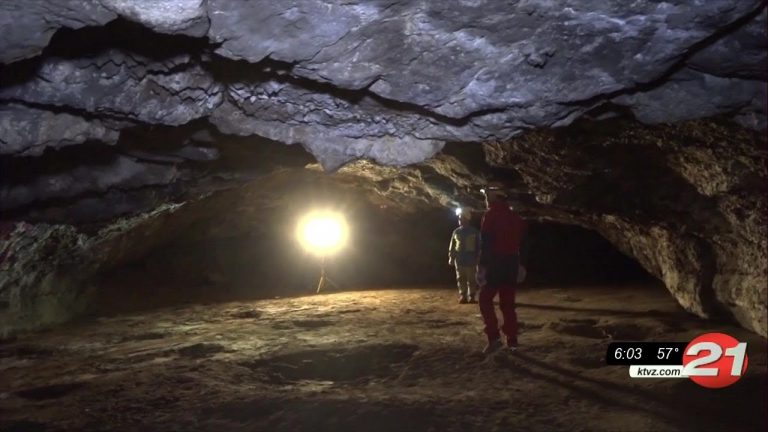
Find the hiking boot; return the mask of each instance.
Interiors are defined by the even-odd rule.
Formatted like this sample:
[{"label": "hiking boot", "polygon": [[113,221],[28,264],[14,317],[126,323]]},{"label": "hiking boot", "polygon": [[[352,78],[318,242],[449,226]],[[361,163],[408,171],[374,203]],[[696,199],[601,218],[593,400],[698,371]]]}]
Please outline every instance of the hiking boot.
[{"label": "hiking boot", "polygon": [[461,304],[467,304],[468,302],[468,301],[467,297],[461,296],[458,302]]},{"label": "hiking boot", "polygon": [[478,302],[475,297],[476,296],[471,296],[469,299],[469,303],[472,304],[477,304]]},{"label": "hiking boot", "polygon": [[490,354],[502,348],[502,344],[500,339],[496,339],[489,341],[487,345],[484,348],[482,352],[484,354]]},{"label": "hiking boot", "polygon": [[518,343],[515,341],[513,341],[507,340],[507,351],[510,352],[515,352],[518,348]]}]

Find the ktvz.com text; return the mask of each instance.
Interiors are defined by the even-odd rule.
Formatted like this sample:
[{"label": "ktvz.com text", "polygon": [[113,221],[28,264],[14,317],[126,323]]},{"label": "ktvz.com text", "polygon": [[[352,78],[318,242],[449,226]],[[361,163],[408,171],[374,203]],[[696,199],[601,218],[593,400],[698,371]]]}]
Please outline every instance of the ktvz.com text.
[{"label": "ktvz.com text", "polygon": [[645,366],[641,365],[631,365],[629,369],[629,374],[631,378],[688,378],[688,375],[683,374],[684,367],[682,365],[678,366],[669,366],[649,365]]}]

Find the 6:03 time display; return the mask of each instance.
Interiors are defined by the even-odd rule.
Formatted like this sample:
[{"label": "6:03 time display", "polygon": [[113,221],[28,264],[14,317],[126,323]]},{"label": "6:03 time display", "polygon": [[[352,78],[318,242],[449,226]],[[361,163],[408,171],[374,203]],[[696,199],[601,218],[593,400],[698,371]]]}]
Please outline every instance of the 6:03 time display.
[{"label": "6:03 time display", "polygon": [[628,341],[610,342],[610,344],[605,352],[606,365],[682,365],[683,353],[686,348],[687,342],[650,342]]},{"label": "6:03 time display", "polygon": [[629,348],[616,348],[614,352],[614,358],[618,360],[638,360],[642,358],[642,348],[635,348],[631,347]]}]

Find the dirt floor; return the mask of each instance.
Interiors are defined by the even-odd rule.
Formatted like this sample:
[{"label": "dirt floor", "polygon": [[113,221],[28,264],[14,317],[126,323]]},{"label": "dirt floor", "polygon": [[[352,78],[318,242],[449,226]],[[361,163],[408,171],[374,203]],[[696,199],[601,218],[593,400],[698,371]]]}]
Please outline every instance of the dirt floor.
[{"label": "dirt floor", "polygon": [[[520,351],[481,355],[483,341],[477,305],[458,305],[453,289],[373,290],[284,299],[186,306],[74,324],[0,343],[0,431],[10,431],[484,431],[766,431],[766,340],[737,327],[701,321],[681,311],[662,287],[532,288],[521,290],[518,297],[521,326]],[[689,341],[698,335],[710,331],[726,332],[748,343],[749,367],[746,375],[732,387],[718,390],[705,389],[686,379],[629,379],[627,366],[605,366],[606,347],[611,340]]]}]

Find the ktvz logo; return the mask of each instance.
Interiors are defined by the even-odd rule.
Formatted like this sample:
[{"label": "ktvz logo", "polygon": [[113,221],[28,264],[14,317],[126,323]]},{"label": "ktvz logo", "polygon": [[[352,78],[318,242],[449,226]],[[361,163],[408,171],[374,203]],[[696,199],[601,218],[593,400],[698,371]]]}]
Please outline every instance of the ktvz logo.
[{"label": "ktvz logo", "polygon": [[741,342],[726,334],[720,333],[709,333],[700,336],[691,341],[684,351],[682,376],[686,376],[699,385],[709,388],[721,388],[729,386],[737,382],[746,371],[748,363],[748,357],[746,351],[747,343]]}]

